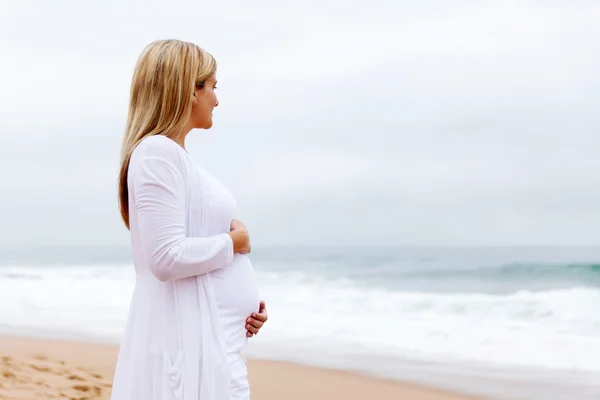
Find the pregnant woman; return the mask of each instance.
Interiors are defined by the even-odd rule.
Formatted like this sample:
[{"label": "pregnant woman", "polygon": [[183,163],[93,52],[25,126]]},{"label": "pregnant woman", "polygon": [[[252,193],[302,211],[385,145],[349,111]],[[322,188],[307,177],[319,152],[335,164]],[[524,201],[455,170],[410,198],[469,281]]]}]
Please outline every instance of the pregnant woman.
[{"label": "pregnant woman", "polygon": [[241,352],[247,340],[266,320],[266,312],[260,300],[253,268],[247,254],[250,250],[249,237],[244,224],[232,218],[237,204],[231,193],[214,177],[193,159],[185,148],[185,136],[194,129],[209,129],[212,125],[212,111],[218,104],[216,96],[216,62],[212,56],[194,44],[175,40],[162,40],[149,44],[139,57],[133,76],[127,124],[123,144],[119,191],[122,218],[130,231],[136,275],[136,280],[125,332],[116,366],[111,400],[248,400],[250,396],[246,364]]}]

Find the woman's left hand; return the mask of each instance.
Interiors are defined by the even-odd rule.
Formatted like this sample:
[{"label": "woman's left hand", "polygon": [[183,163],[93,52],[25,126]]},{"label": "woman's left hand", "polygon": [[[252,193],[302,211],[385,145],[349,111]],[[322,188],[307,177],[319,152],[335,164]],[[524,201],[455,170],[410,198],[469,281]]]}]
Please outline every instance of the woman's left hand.
[{"label": "woman's left hand", "polygon": [[246,321],[247,337],[250,338],[257,334],[264,324],[268,319],[268,316],[264,300],[263,302],[261,300],[258,313],[254,313],[249,317],[248,317]]},{"label": "woman's left hand", "polygon": [[232,231],[236,229],[239,229],[244,228],[242,229],[247,229],[244,223],[236,219],[232,219],[230,226],[230,230]]}]

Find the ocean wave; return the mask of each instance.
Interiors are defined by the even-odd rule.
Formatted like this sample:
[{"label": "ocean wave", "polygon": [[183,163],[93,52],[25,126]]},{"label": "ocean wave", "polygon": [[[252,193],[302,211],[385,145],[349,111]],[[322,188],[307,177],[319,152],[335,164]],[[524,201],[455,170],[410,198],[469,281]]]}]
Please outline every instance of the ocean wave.
[{"label": "ocean wave", "polygon": [[32,273],[12,271],[4,271],[0,272],[0,279],[24,279],[37,280],[44,279],[44,275],[39,273]]},{"label": "ocean wave", "polygon": [[578,369],[600,371],[600,366],[595,355],[600,354],[600,313],[596,310],[600,300],[600,288],[577,287],[539,291],[522,290],[503,294],[475,293],[430,293],[414,291],[395,291],[382,288],[366,288],[347,280],[332,281],[298,273],[262,274],[262,288],[274,322],[263,336],[277,340],[283,337],[293,340],[311,340],[317,338],[327,338],[333,343],[346,343],[348,347],[361,346],[380,350],[382,354],[408,355],[443,360],[459,360],[552,368]]},{"label": "ocean wave", "polygon": [[466,267],[451,269],[447,268],[431,269],[418,269],[401,272],[401,275],[405,277],[429,277],[441,279],[445,278],[460,277],[499,278],[510,278],[525,279],[539,277],[546,279],[557,278],[590,278],[600,281],[600,264],[592,263],[553,264],[547,263],[511,263],[492,266]]},{"label": "ocean wave", "polygon": [[[359,281],[345,277],[333,279],[322,274],[297,271],[258,271],[261,296],[266,302],[270,317],[268,325],[258,337],[266,343],[321,343],[380,354],[417,357],[439,360],[456,360],[549,368],[600,371],[598,356],[600,352],[600,288],[580,286],[546,290],[518,290],[507,293],[487,293],[483,291],[428,292],[363,285]],[[119,337],[124,327],[135,276],[132,266],[119,266],[2,268],[0,279],[0,323],[16,327],[39,327]]]},{"label": "ocean wave", "polygon": [[471,292],[437,293],[414,291],[398,291],[381,288],[370,288],[361,286],[348,279],[342,279],[331,281],[319,276],[311,276],[298,273],[281,274],[271,273],[261,275],[266,289],[274,291],[275,296],[280,295],[289,301],[309,301],[317,299],[325,301],[329,304],[346,304],[348,308],[358,307],[398,314],[412,314],[444,316],[477,316],[483,318],[500,318],[507,321],[550,321],[557,326],[574,327],[573,323],[592,324],[600,322],[600,315],[596,307],[600,302],[600,288],[578,287],[540,291],[520,290],[510,293],[500,293],[496,294]]}]

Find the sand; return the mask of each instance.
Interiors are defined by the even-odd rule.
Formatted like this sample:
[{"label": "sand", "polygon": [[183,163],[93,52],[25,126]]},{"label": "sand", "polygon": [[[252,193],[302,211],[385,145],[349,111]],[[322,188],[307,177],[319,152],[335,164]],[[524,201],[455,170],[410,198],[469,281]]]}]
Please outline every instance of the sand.
[{"label": "sand", "polygon": [[[6,336],[0,336],[0,400],[66,399],[71,400],[105,400],[110,398],[111,384],[118,347],[113,345]],[[375,400],[468,400],[476,397],[452,393],[408,383],[382,380],[351,373],[309,367],[282,362],[249,360],[249,371],[253,400],[330,400],[334,399],[357,400],[364,399]]]}]

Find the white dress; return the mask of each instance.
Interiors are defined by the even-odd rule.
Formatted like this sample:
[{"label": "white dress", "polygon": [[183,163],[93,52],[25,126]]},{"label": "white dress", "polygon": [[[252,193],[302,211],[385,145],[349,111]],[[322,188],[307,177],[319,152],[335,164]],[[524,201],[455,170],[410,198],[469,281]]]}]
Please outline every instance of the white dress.
[{"label": "white dress", "polygon": [[129,166],[128,181],[131,237],[136,276],[136,281],[125,330],[116,366],[111,400],[246,400],[250,398],[245,361],[240,353],[247,341],[245,322],[252,312],[258,311],[260,301],[253,267],[246,255],[233,254],[233,242],[228,234],[236,203],[230,192],[198,164],[183,148],[165,136],[159,135],[144,139],[133,152]]}]

